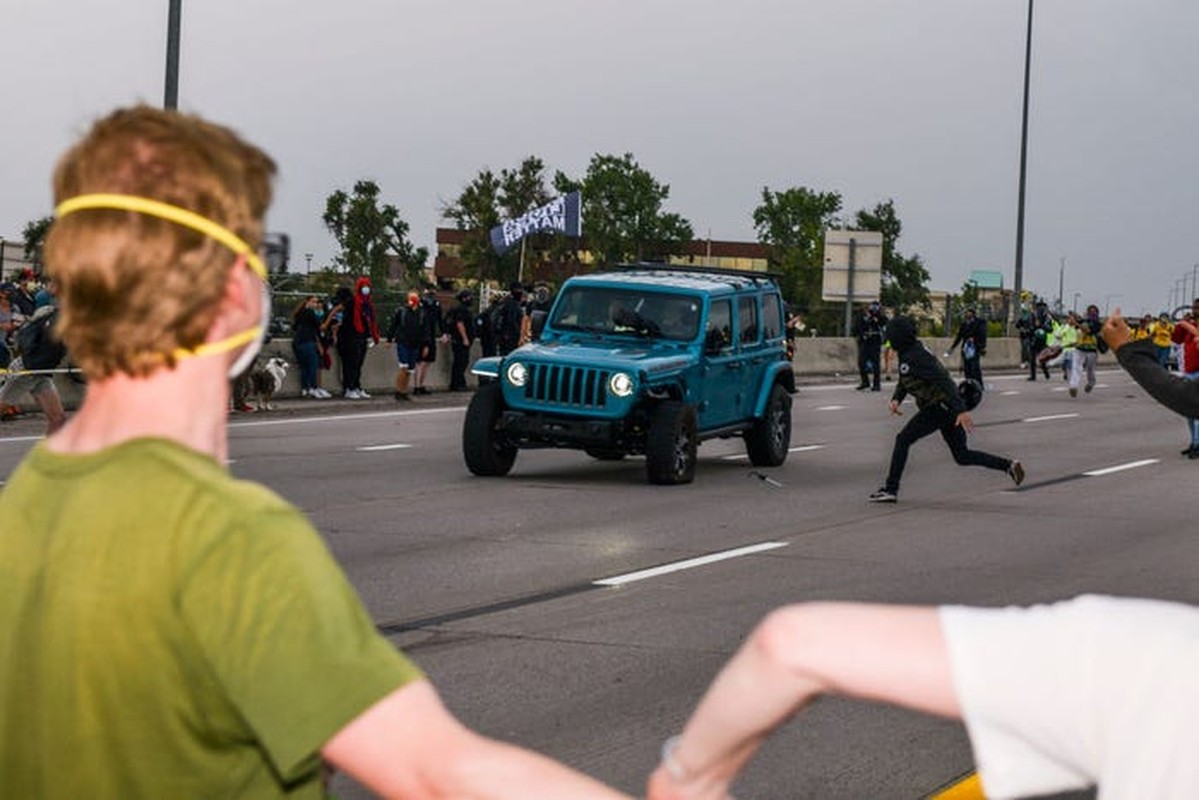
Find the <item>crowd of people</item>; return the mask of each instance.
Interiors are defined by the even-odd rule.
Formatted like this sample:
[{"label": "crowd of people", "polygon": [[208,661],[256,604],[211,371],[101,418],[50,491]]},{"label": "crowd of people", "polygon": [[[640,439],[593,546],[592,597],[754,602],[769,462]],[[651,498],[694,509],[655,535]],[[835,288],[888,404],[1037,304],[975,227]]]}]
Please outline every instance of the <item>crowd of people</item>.
[{"label": "crowd of people", "polygon": [[[546,756],[475,733],[447,711],[429,677],[381,635],[319,535],[299,510],[264,486],[236,479],[227,470],[229,381],[261,352],[269,324],[267,271],[257,252],[272,191],[275,162],[231,130],[193,116],[138,106],[102,118],[59,160],[53,183],[57,220],[46,241],[46,263],[61,304],[57,332],[90,383],[79,412],[29,451],[0,491],[0,559],[5,575],[0,621],[8,657],[0,692],[0,774],[9,793],[23,797],[321,797],[330,768],[342,769],[383,797],[611,799],[626,796]],[[648,800],[720,800],[769,734],[820,696],[836,693],[963,719],[989,797],[1040,795],[1098,784],[1103,798],[1191,797],[1199,776],[1188,733],[1199,695],[1191,670],[1199,658],[1199,608],[1157,601],[1086,596],[1032,608],[907,607],[836,603],[790,605],[768,614],[716,677],[648,780]],[[971,459],[956,432],[970,429],[968,411],[941,364],[919,344],[912,319],[899,315],[883,328],[900,364],[892,410],[913,393],[922,432],[940,429],[957,458],[1021,475],[1011,459]],[[1193,420],[1199,416],[1199,383],[1166,370],[1151,336],[1139,339],[1116,312],[1094,333],[1115,351],[1120,364],[1156,401]],[[348,362],[380,338],[367,281],[339,294],[337,351]],[[422,295],[414,292],[394,329],[398,358],[420,386]],[[324,326],[316,299],[296,311],[318,343]],[[347,392],[356,389],[360,360],[343,373]],[[524,292],[514,286],[499,306],[521,304]],[[518,343],[524,332],[497,336],[497,349]],[[300,345],[310,380],[313,349]],[[1177,323],[1194,338],[1194,320]]]}]

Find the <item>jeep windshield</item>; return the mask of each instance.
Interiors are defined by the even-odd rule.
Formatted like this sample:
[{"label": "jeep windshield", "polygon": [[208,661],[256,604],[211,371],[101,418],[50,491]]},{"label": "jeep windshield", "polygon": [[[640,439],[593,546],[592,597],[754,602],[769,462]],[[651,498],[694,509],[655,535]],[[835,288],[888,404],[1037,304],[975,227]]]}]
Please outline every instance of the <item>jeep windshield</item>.
[{"label": "jeep windshield", "polygon": [[601,287],[581,285],[565,287],[548,322],[550,327],[559,331],[579,331],[600,334],[613,334],[681,341],[690,341],[696,338],[701,309],[701,298],[690,295],[651,291],[625,287]]}]

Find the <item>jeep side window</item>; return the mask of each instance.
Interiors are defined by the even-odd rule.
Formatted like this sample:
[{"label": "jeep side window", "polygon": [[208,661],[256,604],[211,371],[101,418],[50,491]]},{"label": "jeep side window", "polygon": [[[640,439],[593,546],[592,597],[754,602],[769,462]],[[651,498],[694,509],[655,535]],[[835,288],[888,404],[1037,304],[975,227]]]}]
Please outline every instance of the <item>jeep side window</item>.
[{"label": "jeep side window", "polygon": [[765,294],[763,298],[763,309],[762,322],[764,339],[769,340],[779,339],[782,335],[782,310],[779,294]]},{"label": "jeep side window", "polygon": [[739,298],[738,303],[738,311],[740,330],[740,342],[744,345],[756,344],[759,338],[758,329],[757,301],[755,295],[746,295]]},{"label": "jeep side window", "polygon": [[705,337],[705,348],[711,352],[718,352],[732,346],[732,314],[731,301],[726,299],[711,301]]}]

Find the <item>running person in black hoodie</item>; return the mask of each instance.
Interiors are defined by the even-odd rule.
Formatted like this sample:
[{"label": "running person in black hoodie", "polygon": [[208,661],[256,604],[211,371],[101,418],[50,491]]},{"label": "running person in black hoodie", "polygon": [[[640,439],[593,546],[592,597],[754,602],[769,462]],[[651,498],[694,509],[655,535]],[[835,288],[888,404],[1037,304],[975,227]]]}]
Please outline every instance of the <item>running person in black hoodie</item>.
[{"label": "running person in black hoodie", "polygon": [[1023,481],[1024,471],[1020,462],[979,451],[970,450],[967,444],[967,433],[973,430],[974,424],[956,385],[945,368],[917,339],[915,325],[910,317],[898,316],[888,323],[885,336],[890,347],[897,353],[899,362],[899,379],[889,406],[892,414],[900,414],[899,406],[909,393],[917,400],[918,412],[897,435],[885,485],[869,497],[870,501],[892,503],[897,501],[900,482],[910,447],[921,438],[939,430],[958,465],[977,465],[1005,471],[1017,486]]}]

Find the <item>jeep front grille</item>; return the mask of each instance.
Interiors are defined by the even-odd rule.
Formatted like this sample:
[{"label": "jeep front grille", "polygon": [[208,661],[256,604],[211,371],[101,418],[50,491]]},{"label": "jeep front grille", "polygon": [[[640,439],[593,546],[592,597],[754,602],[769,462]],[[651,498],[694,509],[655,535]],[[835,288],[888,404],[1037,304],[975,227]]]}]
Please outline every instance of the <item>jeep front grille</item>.
[{"label": "jeep front grille", "polygon": [[526,399],[541,403],[578,408],[601,408],[605,406],[610,371],[587,368],[558,365],[530,364],[525,390]]}]

